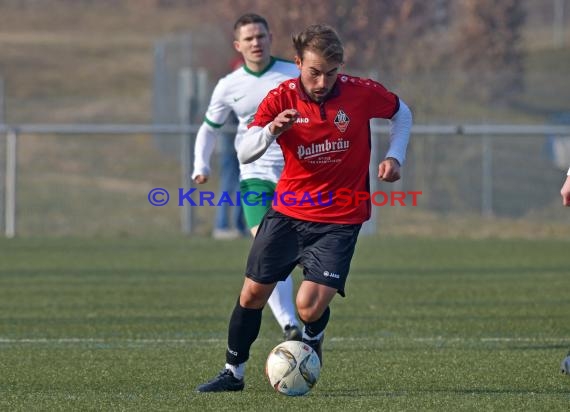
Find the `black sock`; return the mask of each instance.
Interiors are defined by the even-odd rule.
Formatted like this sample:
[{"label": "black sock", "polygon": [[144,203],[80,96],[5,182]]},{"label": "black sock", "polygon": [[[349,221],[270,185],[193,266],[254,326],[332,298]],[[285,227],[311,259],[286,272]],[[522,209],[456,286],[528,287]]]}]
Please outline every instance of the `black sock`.
[{"label": "black sock", "polygon": [[226,362],[233,365],[237,365],[246,362],[249,357],[249,351],[251,346],[257,337],[261,326],[262,309],[249,309],[241,306],[238,298],[230,319],[228,334],[228,348],[226,352]]},{"label": "black sock", "polygon": [[320,334],[326,327],[328,323],[330,316],[330,309],[328,306],[327,308],[319,319],[313,322],[308,323],[304,321],[302,322],[305,324],[305,328],[304,332],[311,338],[316,336]]}]

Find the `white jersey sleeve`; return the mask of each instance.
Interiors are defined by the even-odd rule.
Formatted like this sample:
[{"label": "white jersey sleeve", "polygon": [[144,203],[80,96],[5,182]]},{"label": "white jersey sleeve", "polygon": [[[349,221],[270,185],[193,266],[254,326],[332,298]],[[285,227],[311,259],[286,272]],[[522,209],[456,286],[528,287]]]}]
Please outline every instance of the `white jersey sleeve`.
[{"label": "white jersey sleeve", "polygon": [[400,98],[399,103],[399,110],[390,120],[390,145],[387,153],[385,157],[392,157],[398,160],[401,167],[404,164],[406,156],[406,151],[409,140],[411,127],[412,127],[412,113],[406,104]]},{"label": "white jersey sleeve", "polygon": [[194,169],[192,175],[192,179],[194,179],[199,175],[211,176],[210,159],[215,147],[215,141],[217,137],[216,130],[211,125],[204,121],[200,127],[196,137],[196,140],[194,150]]},{"label": "white jersey sleeve", "polygon": [[192,175],[192,179],[199,175],[204,175],[209,176],[211,173],[210,160],[215,147],[215,143],[218,134],[216,130],[222,126],[233,109],[227,102],[227,81],[223,77],[217,84],[214,90],[203,122],[197,133],[194,151],[194,169]]},{"label": "white jersey sleeve", "polygon": [[228,86],[227,77],[219,80],[214,90],[207,110],[205,116],[205,122],[214,128],[219,128],[224,124],[232,110],[232,106],[228,100]]},{"label": "white jersey sleeve", "polygon": [[245,164],[251,163],[260,158],[274,142],[278,136],[270,133],[269,129],[270,123],[262,128],[258,126],[252,126],[245,134],[242,142],[237,151],[238,155],[238,159],[240,163]]}]

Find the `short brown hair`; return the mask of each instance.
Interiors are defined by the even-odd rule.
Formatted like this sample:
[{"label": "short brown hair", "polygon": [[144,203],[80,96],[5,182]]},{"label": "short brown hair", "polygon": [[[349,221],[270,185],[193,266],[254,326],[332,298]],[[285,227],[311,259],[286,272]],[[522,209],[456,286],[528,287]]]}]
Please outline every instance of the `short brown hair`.
[{"label": "short brown hair", "polygon": [[234,33],[237,34],[238,30],[245,25],[258,23],[263,25],[269,32],[269,26],[267,20],[261,16],[257,14],[253,13],[246,13],[237,19],[234,25]]},{"label": "short brown hair", "polygon": [[328,61],[333,61],[339,63],[344,63],[344,48],[338,34],[331,26],[316,24],[309,26],[297,35],[292,37],[293,44],[298,57],[302,60],[304,51],[309,50],[314,52],[322,56]]}]

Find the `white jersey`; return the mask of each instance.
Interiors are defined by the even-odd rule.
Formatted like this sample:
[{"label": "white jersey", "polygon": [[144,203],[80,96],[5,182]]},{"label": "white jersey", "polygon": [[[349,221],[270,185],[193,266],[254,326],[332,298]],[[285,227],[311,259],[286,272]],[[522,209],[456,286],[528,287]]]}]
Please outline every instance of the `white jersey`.
[{"label": "white jersey", "polygon": [[[196,140],[195,157],[193,177],[199,174],[209,175],[210,167],[209,159],[213,150],[212,128],[217,129],[223,126],[232,110],[236,115],[239,122],[235,142],[236,151],[247,130],[247,125],[251,122],[259,104],[271,89],[275,88],[285,80],[298,77],[299,71],[294,63],[272,57],[269,65],[263,72],[253,72],[244,65],[226,76],[219,80],[212,95],[205,117],[204,123],[200,129]],[[249,164],[240,164],[240,180],[255,178],[277,182],[281,174],[284,164],[283,156],[279,145],[274,142],[262,156],[254,162]]]}]

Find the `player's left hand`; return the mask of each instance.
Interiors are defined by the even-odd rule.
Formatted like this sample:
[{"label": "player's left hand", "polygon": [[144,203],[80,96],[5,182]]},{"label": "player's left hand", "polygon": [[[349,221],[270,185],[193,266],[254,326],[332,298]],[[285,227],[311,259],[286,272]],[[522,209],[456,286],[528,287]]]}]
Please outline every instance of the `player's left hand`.
[{"label": "player's left hand", "polygon": [[208,175],[198,175],[193,179],[195,183],[200,184],[205,184],[208,180]]},{"label": "player's left hand", "polygon": [[400,179],[400,165],[398,161],[394,158],[389,157],[382,161],[379,166],[378,179],[388,182],[394,182]]}]

